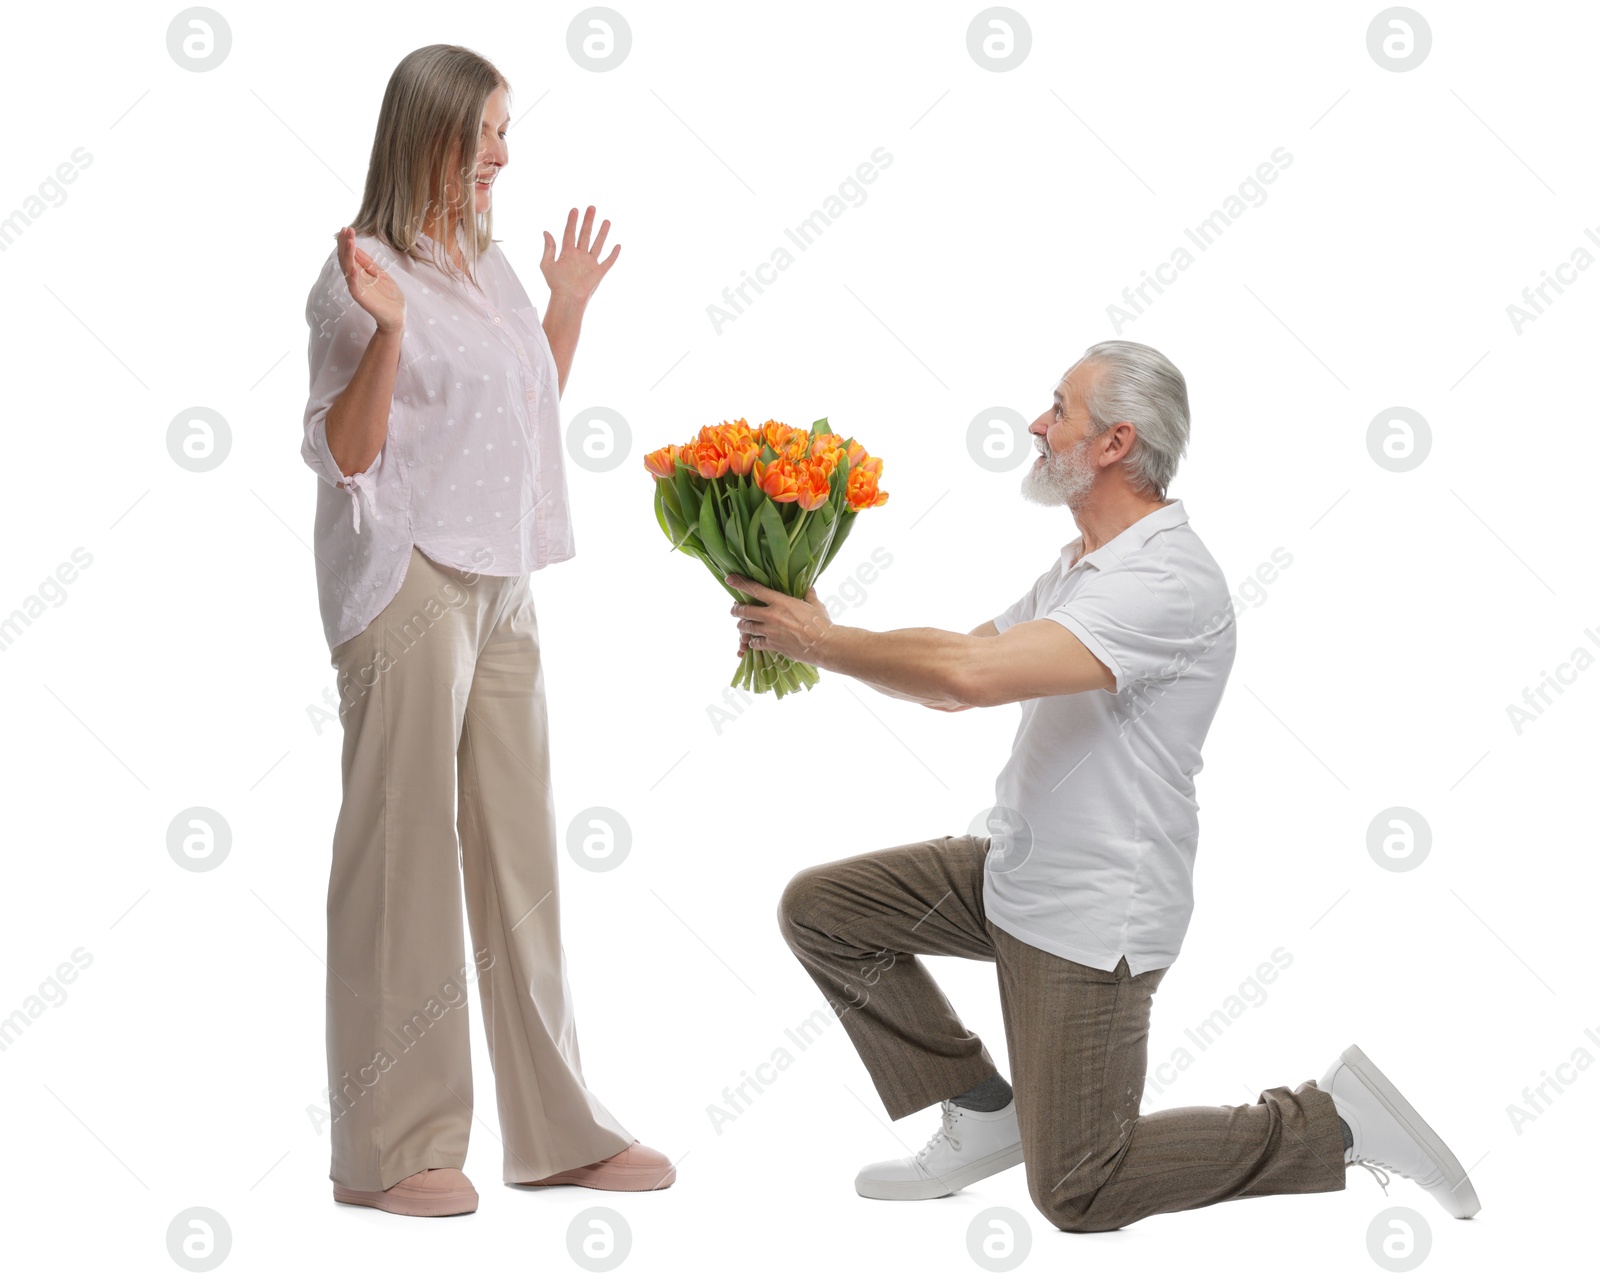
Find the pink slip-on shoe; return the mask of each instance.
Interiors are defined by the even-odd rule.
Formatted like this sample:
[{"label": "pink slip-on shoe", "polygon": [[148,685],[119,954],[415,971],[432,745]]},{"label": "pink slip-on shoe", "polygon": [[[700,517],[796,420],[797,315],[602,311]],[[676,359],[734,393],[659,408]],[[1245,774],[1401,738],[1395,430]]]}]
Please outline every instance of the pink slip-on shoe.
[{"label": "pink slip-on shoe", "polygon": [[354,1190],[335,1183],[333,1192],[336,1202],[371,1207],[393,1213],[417,1216],[447,1216],[475,1212],[478,1206],[478,1193],[462,1170],[454,1168],[432,1168],[410,1175],[385,1191]]},{"label": "pink slip-on shoe", "polygon": [[520,1186],[536,1186],[574,1185],[598,1190],[615,1191],[647,1191],[668,1187],[675,1181],[676,1171],[670,1160],[663,1154],[635,1140],[628,1148],[606,1159],[539,1179],[513,1184]]}]

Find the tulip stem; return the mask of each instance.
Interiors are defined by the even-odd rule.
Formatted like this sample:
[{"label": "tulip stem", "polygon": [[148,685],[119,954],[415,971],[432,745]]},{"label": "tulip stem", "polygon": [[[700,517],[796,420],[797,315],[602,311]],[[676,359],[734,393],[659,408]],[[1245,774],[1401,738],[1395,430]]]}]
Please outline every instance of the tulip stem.
[{"label": "tulip stem", "polygon": [[783,655],[749,647],[730,681],[730,685],[758,693],[773,692],[780,698],[787,694],[814,687],[819,677],[817,669],[809,664],[796,662]]}]

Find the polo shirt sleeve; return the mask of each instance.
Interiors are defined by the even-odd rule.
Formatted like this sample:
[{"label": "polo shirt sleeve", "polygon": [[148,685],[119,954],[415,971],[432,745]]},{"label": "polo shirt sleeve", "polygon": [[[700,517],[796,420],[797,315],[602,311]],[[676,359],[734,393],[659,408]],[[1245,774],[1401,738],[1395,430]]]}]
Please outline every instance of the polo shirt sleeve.
[{"label": "polo shirt sleeve", "polygon": [[[331,485],[350,478],[341,473],[326,440],[326,416],[333,403],[348,386],[377,327],[374,318],[352,298],[335,253],[320,275],[307,298],[306,317],[309,328],[309,356],[310,390],[304,416],[304,437],[301,450],[304,461]],[[382,450],[366,470],[370,474],[378,464]],[[389,426],[393,425],[392,407]]]},{"label": "polo shirt sleeve", "polygon": [[1040,593],[1051,572],[1047,570],[1035,582],[1028,592],[992,620],[998,632],[1002,633],[1011,626],[1023,621],[1030,621],[1036,618]]},{"label": "polo shirt sleeve", "polygon": [[1196,655],[1192,599],[1183,581],[1171,571],[1158,568],[1098,569],[1068,601],[1044,615],[1069,630],[1113,673],[1119,695],[1129,686],[1156,677],[1168,677],[1192,664]]}]

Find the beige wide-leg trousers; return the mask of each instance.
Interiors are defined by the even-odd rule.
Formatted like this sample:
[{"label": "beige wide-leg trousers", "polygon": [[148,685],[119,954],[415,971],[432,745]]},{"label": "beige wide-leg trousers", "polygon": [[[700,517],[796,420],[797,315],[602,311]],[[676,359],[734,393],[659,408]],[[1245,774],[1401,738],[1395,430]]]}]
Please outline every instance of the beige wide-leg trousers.
[{"label": "beige wide-leg trousers", "polygon": [[[531,1180],[607,1158],[634,1140],[584,1084],[560,934],[556,828],[550,781],[545,690],[529,576],[496,577],[440,566],[414,548],[400,592],[361,634],[333,648],[343,728],[343,800],[335,831],[327,907],[327,1029],[333,1180],[349,1188],[380,1191],[427,1167],[464,1167],[473,1103],[466,984],[476,972],[495,1084],[506,1182]],[[463,880],[474,955],[465,958],[460,906]]]}]

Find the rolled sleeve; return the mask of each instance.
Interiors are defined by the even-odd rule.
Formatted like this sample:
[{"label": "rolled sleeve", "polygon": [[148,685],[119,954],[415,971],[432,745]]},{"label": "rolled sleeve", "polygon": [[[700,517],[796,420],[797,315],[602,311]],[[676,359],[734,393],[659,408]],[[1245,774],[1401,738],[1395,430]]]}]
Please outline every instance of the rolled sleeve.
[{"label": "rolled sleeve", "polygon": [[[306,437],[301,454],[314,471],[336,485],[352,480],[352,476],[341,472],[327,443],[325,422],[328,409],[324,408],[319,410],[307,425]],[[361,475],[370,475],[378,465],[384,453],[381,448],[374,460]]]},{"label": "rolled sleeve", "polygon": [[[370,511],[377,515],[372,479],[383,458],[387,444],[362,473],[344,474],[331,453],[326,434],[326,417],[334,402],[348,386],[376,329],[376,321],[353,300],[335,257],[321,275],[307,300],[306,318],[310,333],[308,350],[310,390],[304,416],[303,459],[323,480],[348,492],[352,500],[352,521],[357,532],[360,527],[360,493],[367,492]],[[393,427],[392,407],[388,426]]]}]

